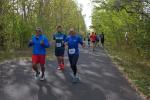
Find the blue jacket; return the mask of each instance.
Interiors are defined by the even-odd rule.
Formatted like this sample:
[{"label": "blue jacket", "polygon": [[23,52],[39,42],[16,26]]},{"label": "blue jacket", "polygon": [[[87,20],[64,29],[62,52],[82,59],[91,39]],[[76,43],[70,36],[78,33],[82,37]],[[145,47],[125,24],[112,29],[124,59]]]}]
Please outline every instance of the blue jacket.
[{"label": "blue jacket", "polygon": [[[38,39],[35,34],[34,36],[33,36],[31,41],[30,42],[28,46],[31,47],[33,47],[33,54],[38,55],[45,55],[46,53],[46,48],[49,48],[50,46],[49,42],[46,36],[41,34],[42,35],[39,35]],[[44,45],[41,45],[41,41],[44,41]]]},{"label": "blue jacket", "polygon": [[72,36],[70,35],[66,38],[65,42],[69,43],[68,44],[68,54],[71,55],[75,54],[79,54],[79,44],[83,45],[83,41],[81,37],[78,35]]}]

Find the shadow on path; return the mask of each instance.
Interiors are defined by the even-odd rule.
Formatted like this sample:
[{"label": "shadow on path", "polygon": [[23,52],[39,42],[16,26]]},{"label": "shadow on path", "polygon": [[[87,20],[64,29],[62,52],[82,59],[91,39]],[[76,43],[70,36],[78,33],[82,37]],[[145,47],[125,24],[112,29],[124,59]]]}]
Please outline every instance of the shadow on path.
[{"label": "shadow on path", "polygon": [[22,59],[2,64],[0,66],[2,70],[2,75],[0,83],[0,100],[142,100],[139,95],[135,92],[135,90],[131,88],[127,81],[123,78],[119,71],[116,68],[111,62],[110,58],[107,56],[102,48],[98,48],[94,53],[89,50],[83,49],[80,51],[83,53],[81,53],[78,65],[79,75],[81,79],[81,82],[77,84],[73,84],[71,81],[71,77],[70,74],[71,72],[67,58],[68,57],[65,57],[66,67],[65,71],[59,71],[57,70],[56,61],[51,60],[47,60],[46,69],[46,80],[42,82],[34,79],[32,70],[31,69],[31,61],[27,59]]}]

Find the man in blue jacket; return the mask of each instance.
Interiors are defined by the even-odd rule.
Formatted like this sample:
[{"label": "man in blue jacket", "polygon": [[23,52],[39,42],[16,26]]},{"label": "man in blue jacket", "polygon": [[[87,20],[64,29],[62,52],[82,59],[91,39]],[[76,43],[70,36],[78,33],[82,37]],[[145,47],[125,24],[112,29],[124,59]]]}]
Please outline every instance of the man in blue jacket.
[{"label": "man in blue jacket", "polygon": [[32,67],[33,69],[36,73],[36,78],[39,78],[40,73],[38,69],[37,64],[40,64],[41,68],[41,72],[42,72],[40,79],[40,80],[44,80],[45,78],[45,73],[44,75],[45,70],[45,66],[44,68],[45,62],[46,52],[46,48],[49,48],[50,45],[48,40],[46,36],[42,34],[42,32],[41,28],[36,28],[36,33],[32,38],[29,43],[29,47],[33,47],[32,53],[33,51],[32,58]]}]

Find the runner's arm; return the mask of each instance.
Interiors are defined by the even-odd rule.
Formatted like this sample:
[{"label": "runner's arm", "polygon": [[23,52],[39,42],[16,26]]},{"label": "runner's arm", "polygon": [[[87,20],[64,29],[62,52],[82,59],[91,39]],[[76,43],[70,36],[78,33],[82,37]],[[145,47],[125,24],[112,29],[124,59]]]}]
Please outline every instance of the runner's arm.
[{"label": "runner's arm", "polygon": [[34,45],[33,38],[32,36],[32,39],[29,41],[28,46],[28,47],[32,47]]},{"label": "runner's arm", "polygon": [[67,38],[68,37],[64,34],[63,40],[64,44],[65,42]]},{"label": "runner's arm", "polygon": [[50,44],[46,36],[44,39],[44,46],[45,48],[49,48],[50,46]]},{"label": "runner's arm", "polygon": [[66,39],[65,37],[64,42],[65,48],[67,48],[68,44],[68,37],[66,35]]},{"label": "runner's arm", "polygon": [[80,36],[79,38],[79,42],[82,46],[84,48],[85,47],[85,43],[84,43],[82,38]]}]

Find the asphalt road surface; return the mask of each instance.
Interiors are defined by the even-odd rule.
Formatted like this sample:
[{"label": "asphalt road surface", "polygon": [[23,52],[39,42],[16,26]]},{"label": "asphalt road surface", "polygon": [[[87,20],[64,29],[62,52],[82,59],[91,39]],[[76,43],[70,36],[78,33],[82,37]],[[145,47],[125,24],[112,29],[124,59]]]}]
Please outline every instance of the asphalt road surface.
[{"label": "asphalt road surface", "polygon": [[68,60],[67,56],[65,56],[65,62],[66,66],[64,72],[57,70],[57,64],[56,59],[52,60],[47,59],[46,68],[46,80],[42,82],[34,79],[34,75],[32,70],[31,69],[31,60],[29,59],[19,59],[10,61],[6,61],[1,64],[0,67],[0,100],[142,100],[138,93],[133,89],[122,75],[111,61],[111,59],[110,59],[102,48],[97,48],[95,52],[93,52],[90,50],[86,48],[87,49],[82,49],[81,52],[78,64],[78,71],[80,79],[80,82],[76,84],[73,84],[71,78],[71,71]]}]

